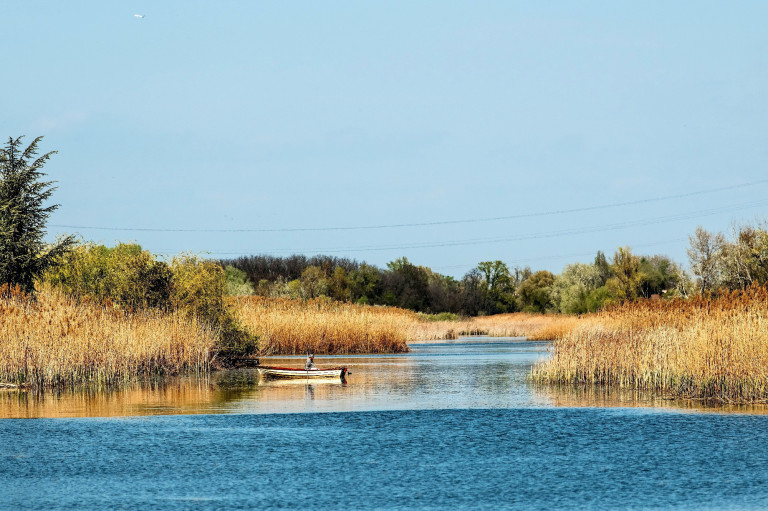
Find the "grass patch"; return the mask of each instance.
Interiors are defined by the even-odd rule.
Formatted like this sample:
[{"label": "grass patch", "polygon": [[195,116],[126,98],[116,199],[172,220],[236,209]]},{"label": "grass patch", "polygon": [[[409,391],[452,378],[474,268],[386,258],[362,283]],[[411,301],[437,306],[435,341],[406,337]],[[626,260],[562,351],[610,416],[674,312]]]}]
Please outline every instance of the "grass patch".
[{"label": "grass patch", "polygon": [[413,325],[419,322],[418,316],[413,312],[391,307],[380,307],[337,302],[323,298],[308,300],[251,296],[247,297],[231,297],[229,302],[241,324],[260,338],[261,354],[300,354],[311,352],[320,354],[391,353],[408,351],[407,342]]},{"label": "grass patch", "polygon": [[699,399],[724,403],[755,403],[768,401],[768,290],[756,287],[745,291],[726,292],[716,297],[701,297],[689,300],[651,300],[625,304],[587,317],[575,328],[554,343],[553,357],[535,368],[531,376],[535,381],[580,384],[606,384],[637,389],[658,391],[675,397]]},{"label": "grass patch", "polygon": [[7,285],[0,290],[0,381],[25,386],[42,387],[88,383],[111,384],[128,380],[136,375],[174,374],[184,371],[207,371],[219,333],[185,314],[154,309],[127,313],[112,307],[72,298],[49,286],[42,286],[35,299]]}]

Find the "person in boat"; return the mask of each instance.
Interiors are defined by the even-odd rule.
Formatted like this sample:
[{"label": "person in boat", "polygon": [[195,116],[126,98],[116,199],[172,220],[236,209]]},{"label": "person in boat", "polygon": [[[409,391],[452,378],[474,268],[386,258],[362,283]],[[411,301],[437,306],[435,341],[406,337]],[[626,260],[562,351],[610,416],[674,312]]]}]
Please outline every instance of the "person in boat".
[{"label": "person in boat", "polygon": [[314,363],[314,354],[309,354],[306,360],[305,365],[305,370],[310,370],[315,368]]}]

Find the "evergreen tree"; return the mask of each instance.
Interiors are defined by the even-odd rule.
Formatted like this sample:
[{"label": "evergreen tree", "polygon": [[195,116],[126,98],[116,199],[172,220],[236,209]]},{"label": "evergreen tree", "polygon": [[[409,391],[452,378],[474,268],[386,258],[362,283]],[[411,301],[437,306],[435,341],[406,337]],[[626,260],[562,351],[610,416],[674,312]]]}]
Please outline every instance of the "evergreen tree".
[{"label": "evergreen tree", "polygon": [[23,137],[10,138],[0,152],[0,284],[6,283],[20,286],[25,292],[34,292],[34,280],[39,276],[73,245],[74,238],[69,236],[59,240],[54,245],[49,245],[44,242],[45,224],[51,213],[57,209],[59,205],[44,205],[55,189],[52,181],[42,181],[44,174],[41,169],[55,151],[50,152],[36,158],[38,144],[43,137],[38,137],[25,149],[21,150],[21,141]]}]

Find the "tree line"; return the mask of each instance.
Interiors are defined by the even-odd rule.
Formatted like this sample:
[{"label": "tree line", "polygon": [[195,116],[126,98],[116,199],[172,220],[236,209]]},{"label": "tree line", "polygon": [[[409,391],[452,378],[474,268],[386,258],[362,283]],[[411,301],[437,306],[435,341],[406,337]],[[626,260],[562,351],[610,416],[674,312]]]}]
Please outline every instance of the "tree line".
[{"label": "tree line", "polygon": [[220,261],[227,270],[228,288],[232,294],[256,294],[275,297],[310,298],[325,296],[338,300],[376,305],[390,305],[432,314],[447,313],[471,316],[516,312],[559,312],[575,314],[593,312],[610,304],[640,299],[686,297],[696,294],[716,292],[720,289],[735,290],[768,283],[768,232],[765,225],[735,227],[730,235],[709,232],[700,227],[689,238],[689,271],[665,255],[637,255],[628,247],[619,247],[610,258],[598,250],[592,263],[568,264],[558,276],[546,270],[534,271],[529,267],[511,267],[502,261],[483,261],[459,279],[440,274],[427,267],[415,265],[404,257],[394,260],[382,268],[348,259],[325,256],[308,257],[297,255],[286,257],[258,255]]},{"label": "tree line", "polygon": [[233,294],[256,294],[273,297],[310,298],[326,296],[336,300],[367,304],[396,306],[430,314],[445,313],[472,316],[524,311],[580,313],[597,310],[608,303],[657,295],[676,296],[689,294],[689,279],[678,265],[665,256],[636,256],[627,248],[619,248],[611,262],[599,251],[591,264],[576,263],[567,266],[559,276],[547,271],[534,271],[529,267],[511,267],[499,260],[481,262],[460,279],[438,273],[425,266],[416,265],[404,257],[391,261],[383,268],[344,259],[336,266],[333,258],[293,256],[282,258],[271,256],[250,256],[220,261],[226,269],[228,288]]},{"label": "tree line", "polygon": [[253,294],[310,299],[321,296],[354,303],[395,306],[431,314],[448,313],[472,316],[522,311],[577,313],[591,312],[613,303],[642,298],[683,297],[725,289],[734,290],[768,283],[768,232],[764,224],[734,228],[730,235],[711,233],[700,227],[689,238],[690,273],[665,255],[635,255],[629,247],[619,247],[610,258],[598,251],[593,262],[568,264],[558,276],[548,271],[534,271],[529,267],[510,267],[501,260],[482,261],[459,280],[415,264],[404,257],[388,262],[385,269],[350,259],[327,256],[249,256],[215,262],[183,257],[165,263],[135,244],[121,244],[113,248],[87,243],[78,244],[71,235],[51,244],[44,242],[46,220],[59,205],[45,205],[55,189],[41,169],[54,152],[38,156],[39,137],[24,149],[20,138],[10,138],[0,152],[0,284],[10,284],[32,294],[36,282],[43,279],[76,295],[107,299],[126,308],[184,308],[194,315],[208,317],[213,325],[239,336],[221,300],[222,294],[236,295]]},{"label": "tree line", "polygon": [[481,262],[460,279],[435,272],[428,267],[416,265],[404,257],[394,260],[382,268],[344,258],[292,256],[283,258],[261,255],[220,261],[227,270],[228,285],[234,294],[256,294],[275,297],[311,298],[325,296],[338,300],[377,305],[390,305],[433,314],[445,312],[471,316],[523,311],[544,312],[583,313],[595,311],[610,304],[640,299],[683,297],[725,289],[745,289],[753,284],[762,285],[768,283],[768,232],[764,225],[734,228],[730,237],[720,233],[711,233],[700,227],[689,238],[690,273],[666,255],[637,255],[628,247],[619,247],[610,258],[599,250],[591,263],[568,264],[558,276],[546,270],[534,271],[529,267],[511,267],[499,260]]}]

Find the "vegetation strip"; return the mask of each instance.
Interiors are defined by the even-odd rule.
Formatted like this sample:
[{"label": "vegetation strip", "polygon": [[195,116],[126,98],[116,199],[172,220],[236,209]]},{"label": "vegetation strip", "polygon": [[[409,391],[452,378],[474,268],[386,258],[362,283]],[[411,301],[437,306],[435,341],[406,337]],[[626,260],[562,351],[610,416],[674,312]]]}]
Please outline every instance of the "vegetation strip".
[{"label": "vegetation strip", "polygon": [[507,265],[501,261],[482,261],[459,281],[399,257],[382,269],[342,258],[250,256],[228,261],[212,261],[188,254],[162,261],[138,245],[121,243],[112,248],[64,237],[51,244],[44,242],[46,220],[59,205],[45,205],[55,189],[41,169],[55,152],[37,155],[40,136],[24,149],[20,138],[10,138],[0,152],[0,388],[115,382],[149,374],[206,371],[264,354],[327,353],[382,353],[407,351],[407,341],[456,338],[461,335],[525,336],[531,339],[555,339],[553,358],[533,370],[533,379],[544,382],[611,384],[721,402],[768,402],[768,231],[765,225],[735,227],[730,238],[698,228],[689,239],[690,274],[664,255],[637,256],[627,247],[619,247],[611,260],[598,251],[593,264],[568,264],[560,275]]},{"label": "vegetation strip", "polygon": [[573,330],[554,342],[554,351],[551,359],[534,368],[532,378],[539,382],[579,384],[605,384],[656,391],[676,397],[701,399],[724,403],[753,403],[768,402],[768,292],[765,287],[754,286],[744,291],[725,292],[714,296],[702,296],[687,300],[661,300],[627,303],[584,318]]}]

